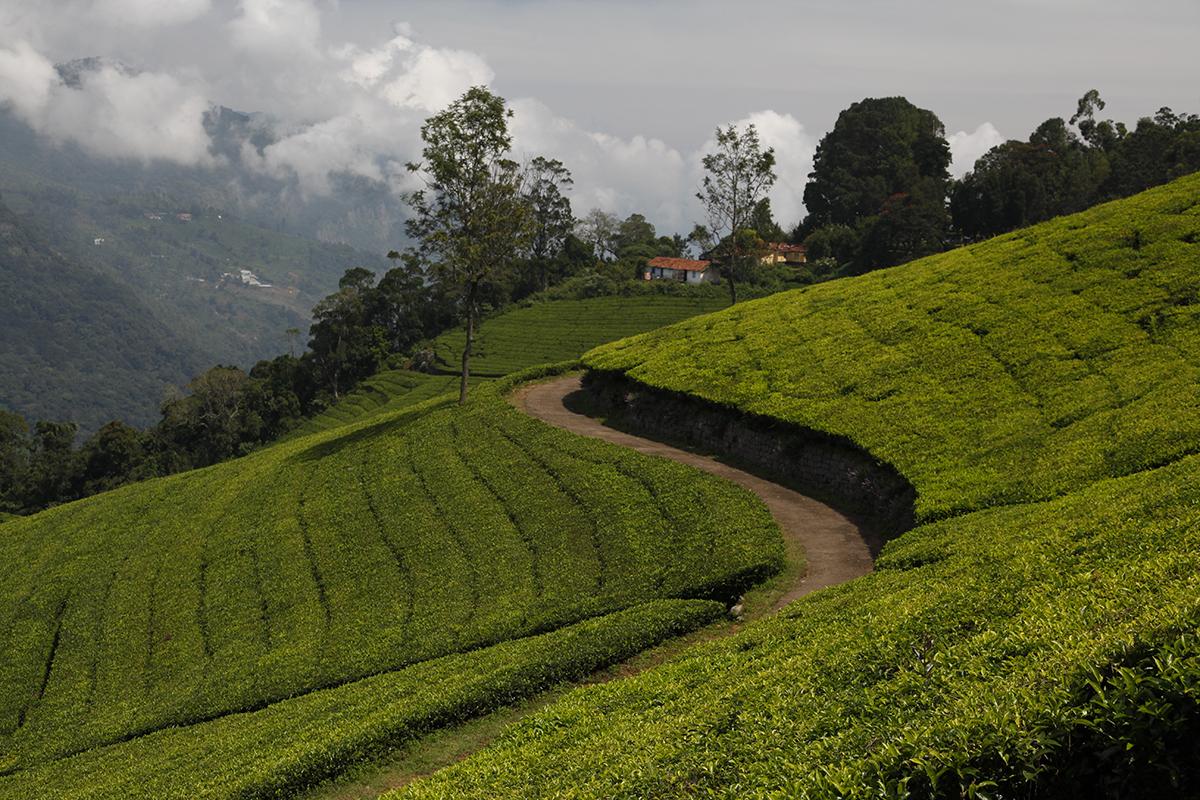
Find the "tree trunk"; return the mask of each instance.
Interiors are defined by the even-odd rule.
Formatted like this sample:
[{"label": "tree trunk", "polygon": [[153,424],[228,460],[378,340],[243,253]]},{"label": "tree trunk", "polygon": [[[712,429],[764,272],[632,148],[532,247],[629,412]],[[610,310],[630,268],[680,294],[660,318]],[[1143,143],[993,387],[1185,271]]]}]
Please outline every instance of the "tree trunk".
[{"label": "tree trunk", "polygon": [[737,302],[737,297],[736,286],[735,282],[732,278],[728,278],[731,294],[731,305],[735,305]]},{"label": "tree trunk", "polygon": [[475,304],[478,281],[473,280],[468,283],[468,291],[466,305],[466,324],[467,336],[462,358],[462,369],[459,402],[460,406],[466,403],[469,377],[469,362],[473,341],[474,328]]}]

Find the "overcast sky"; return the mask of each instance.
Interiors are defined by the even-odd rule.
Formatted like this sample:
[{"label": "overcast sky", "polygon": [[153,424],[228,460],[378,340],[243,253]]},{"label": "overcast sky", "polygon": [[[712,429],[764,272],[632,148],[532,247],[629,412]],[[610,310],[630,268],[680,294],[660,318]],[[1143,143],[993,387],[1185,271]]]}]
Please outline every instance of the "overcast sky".
[{"label": "overcast sky", "polygon": [[[199,118],[210,103],[271,114],[288,134],[257,163],[262,171],[299,175],[311,192],[321,192],[329,170],[347,170],[390,182],[398,192],[410,185],[402,163],[420,158],[419,125],[473,85],[486,84],[515,108],[516,151],[560,159],[574,175],[573,208],[579,217],[595,206],[621,216],[642,212],[663,233],[687,233],[703,216],[694,198],[716,127],[753,122],[778,157],[779,181],[771,198],[779,222],[789,228],[804,214],[800,200],[815,146],[845,107],[864,98],[900,95],[940,116],[955,155],[954,172],[960,174],[991,146],[1009,138],[1025,139],[1047,117],[1071,117],[1079,97],[1094,87],[1108,104],[1101,116],[1130,124],[1166,105],[1178,112],[1200,113],[1200,6],[1199,0],[988,0],[845,0],[815,3],[780,0],[469,0],[0,0],[0,100],[39,130],[113,157],[204,163],[209,159]],[[108,56],[139,71],[104,69],[75,91],[61,85],[52,64],[86,56]]]}]

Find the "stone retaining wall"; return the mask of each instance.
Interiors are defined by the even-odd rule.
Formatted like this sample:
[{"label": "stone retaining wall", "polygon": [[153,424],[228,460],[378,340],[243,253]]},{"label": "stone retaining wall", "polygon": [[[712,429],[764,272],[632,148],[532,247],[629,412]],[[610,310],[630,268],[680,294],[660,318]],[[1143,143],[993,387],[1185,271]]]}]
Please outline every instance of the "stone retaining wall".
[{"label": "stone retaining wall", "polygon": [[850,508],[875,518],[878,533],[889,539],[912,527],[916,489],[891,466],[878,460],[845,439],[776,420],[750,416],[690,396],[651,389],[618,373],[586,373],[583,384],[598,407],[608,414],[616,413],[633,429],[716,453],[728,455],[797,483]]}]

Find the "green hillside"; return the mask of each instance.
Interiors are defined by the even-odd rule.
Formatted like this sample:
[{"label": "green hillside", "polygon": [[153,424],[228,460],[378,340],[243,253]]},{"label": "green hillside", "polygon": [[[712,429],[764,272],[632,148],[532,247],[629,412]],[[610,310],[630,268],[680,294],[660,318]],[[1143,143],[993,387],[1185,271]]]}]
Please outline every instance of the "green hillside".
[{"label": "green hillside", "polygon": [[[724,299],[659,295],[552,301],[507,313],[485,321],[479,328],[471,362],[472,382],[507,375],[539,365],[573,360],[595,346],[647,331],[728,306]],[[460,329],[442,335],[435,341],[438,369],[433,375],[401,370],[384,371],[370,378],[334,406],[300,427],[291,437],[327,430],[386,411],[396,411],[458,388],[465,331]]]},{"label": "green hillside", "polygon": [[[719,297],[613,296],[579,300],[549,302],[517,310],[485,321],[478,325],[470,363],[472,376],[499,377],[536,365],[575,359],[599,345],[669,325],[684,319],[726,308],[729,301]],[[440,336],[436,341],[436,362],[441,371],[461,374],[461,361],[465,340],[465,329],[456,329]]]},{"label": "green hillside", "polygon": [[1200,316],[1200,225],[1194,177],[1166,188],[892,270],[738,305],[730,310],[597,349],[585,358],[589,368],[617,372],[656,388],[685,392],[713,403],[843,436],[900,470],[918,489],[917,518],[928,520],[995,505],[1051,498],[1094,482],[1168,463],[1200,449],[1200,352],[1196,333]]},{"label": "green hillside", "polygon": [[[747,303],[593,350],[583,363],[652,403],[659,392],[851,441],[897,469],[917,490],[916,527],[887,545],[873,575],[806,597],[774,616],[635,678],[586,688],[518,724],[476,756],[392,794],[397,798],[1193,797],[1200,792],[1200,292],[1200,175],[1125,200],[903,267]],[[727,484],[678,466],[561,433],[519,414],[502,399],[516,378],[478,385],[465,408],[443,398],[379,413],[206,470],[138,485],[0,525],[0,623],[11,645],[0,657],[0,797],[264,797],[306,784],[379,747],[572,678],[720,613],[711,603],[779,564],[779,535],[761,505]]]},{"label": "green hillside", "polygon": [[[317,780],[385,740],[442,725],[589,672],[724,612],[724,602],[655,603],[667,599],[725,600],[780,566],[783,550],[778,528],[756,498],[732,484],[666,461],[569,435],[516,412],[494,382],[478,388],[465,408],[445,397],[291,442],[216,467],[132,486],[6,523],[0,530],[0,625],[8,646],[0,653],[0,797],[229,797]],[[435,677],[441,689],[409,699]]]},{"label": "green hillside", "polygon": [[1125,200],[893,270],[768,298],[595,350],[583,358],[594,369],[631,378],[634,393],[683,392],[736,413],[764,415],[852,440],[900,470],[918,490],[917,527],[886,546],[873,575],[800,600],[780,614],[633,679],[583,690],[516,726],[483,753],[393,794],[394,798],[1192,797],[1200,793],[1200,458],[1200,220],[1200,175]]}]

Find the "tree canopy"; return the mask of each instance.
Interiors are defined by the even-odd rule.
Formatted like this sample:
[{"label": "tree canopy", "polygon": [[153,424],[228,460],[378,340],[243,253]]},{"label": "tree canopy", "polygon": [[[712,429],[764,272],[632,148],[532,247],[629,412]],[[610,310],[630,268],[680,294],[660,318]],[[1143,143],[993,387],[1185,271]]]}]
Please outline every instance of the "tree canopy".
[{"label": "tree canopy", "polygon": [[951,156],[943,125],[933,112],[918,108],[902,97],[864,99],[840,113],[834,127],[819,143],[814,158],[814,165],[804,192],[804,203],[808,213],[808,227],[813,230],[828,225],[853,226],[861,220],[878,214],[890,196],[902,193],[912,193],[919,186],[925,196],[944,197],[950,182],[949,167]]},{"label": "tree canopy", "polygon": [[762,149],[756,126],[749,124],[744,132],[732,125],[716,131],[717,150],[705,156],[702,161],[706,174],[697,197],[703,204],[708,218],[708,229],[718,241],[716,253],[722,278],[729,284],[732,303],[737,302],[736,283],[752,280],[761,255],[758,236],[751,226],[763,213],[764,207],[769,220],[769,206],[763,206],[766,196],[776,179],[774,148]]},{"label": "tree canopy", "polygon": [[512,115],[502,99],[482,87],[473,87],[445,110],[429,118],[422,127],[423,161],[406,165],[425,181],[426,187],[405,196],[415,215],[405,222],[407,234],[419,242],[418,250],[437,277],[463,286],[467,344],[463,352],[460,403],[466,402],[471,347],[480,285],[512,261],[517,253],[528,246],[530,235],[530,208],[523,195],[523,174],[519,164],[508,157],[512,146],[507,122]]},{"label": "tree canopy", "polygon": [[[823,230],[822,240],[840,242],[839,259],[853,259],[858,272],[895,265],[942,249],[949,218],[943,206],[951,183],[949,168],[951,157],[942,122],[933,112],[915,106],[903,97],[867,98],[842,111],[834,127],[819,143],[803,198],[808,214],[798,233],[806,237]],[[839,228],[851,231],[854,235],[829,231]]]},{"label": "tree canopy", "polygon": [[1009,140],[989,150],[955,186],[950,200],[955,229],[969,239],[991,236],[1083,210],[1097,203],[1129,196],[1200,169],[1200,116],[1176,114],[1169,108],[1162,108],[1152,117],[1141,117],[1133,133],[1122,123],[1096,118],[1106,105],[1094,88],[1079,99],[1075,113],[1068,122],[1058,117],[1046,120],[1030,135],[1028,142]]}]

